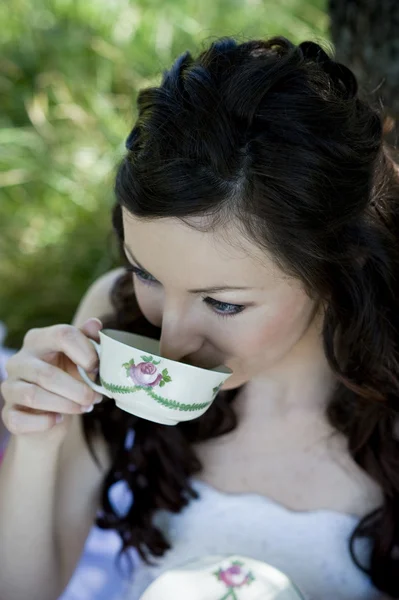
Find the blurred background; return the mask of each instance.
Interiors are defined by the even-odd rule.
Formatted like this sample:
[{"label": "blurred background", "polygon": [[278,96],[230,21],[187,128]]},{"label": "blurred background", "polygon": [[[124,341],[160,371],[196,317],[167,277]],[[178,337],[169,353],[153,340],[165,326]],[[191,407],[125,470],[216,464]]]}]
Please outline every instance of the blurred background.
[{"label": "blurred background", "polygon": [[124,141],[135,120],[135,100],[139,89],[158,82],[162,71],[185,49],[196,53],[218,36],[232,35],[241,40],[282,34],[296,42],[312,38],[328,49],[337,43],[337,58],[353,67],[377,103],[385,93],[392,113],[399,80],[399,12],[397,0],[382,0],[374,6],[374,0],[263,0],[2,0],[0,7],[0,317],[8,329],[7,346],[18,348],[28,328],[70,321],[82,295],[96,278],[118,264],[118,255],[111,231],[110,213],[113,201],[113,181],[117,164],[124,152]]}]

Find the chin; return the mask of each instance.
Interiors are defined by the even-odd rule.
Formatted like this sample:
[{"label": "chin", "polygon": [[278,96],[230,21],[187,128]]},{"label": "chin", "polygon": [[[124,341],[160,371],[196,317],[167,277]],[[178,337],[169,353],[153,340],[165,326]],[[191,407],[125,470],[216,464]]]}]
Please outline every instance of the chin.
[{"label": "chin", "polygon": [[240,388],[241,387],[247,383],[248,383],[248,380],[241,376],[237,375],[236,376],[233,371],[233,373],[229,379],[227,379],[221,388],[221,391],[227,391]]}]

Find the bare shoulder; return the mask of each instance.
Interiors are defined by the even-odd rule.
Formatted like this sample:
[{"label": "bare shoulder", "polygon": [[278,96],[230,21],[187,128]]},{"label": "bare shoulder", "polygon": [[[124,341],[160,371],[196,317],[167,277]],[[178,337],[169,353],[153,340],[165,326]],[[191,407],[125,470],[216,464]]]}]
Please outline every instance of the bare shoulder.
[{"label": "bare shoulder", "polygon": [[[88,318],[95,317],[100,318],[105,315],[112,313],[113,307],[111,301],[110,294],[113,286],[116,281],[124,272],[124,268],[117,268],[103,275],[92,284],[84,295],[76,311],[72,324],[77,327],[81,327]],[[70,429],[64,445],[65,450],[65,454],[68,459],[72,456],[76,458],[76,452],[79,448],[78,454],[86,456],[86,465],[89,470],[91,469],[94,478],[99,477],[98,467],[90,453],[83,435],[82,418],[81,414],[73,416],[73,425]],[[108,459],[103,440],[99,439],[94,442],[96,449],[101,456],[104,468],[107,468]],[[81,472],[82,462],[79,466]]]},{"label": "bare shoulder", "polygon": [[111,313],[113,309],[111,302],[110,293],[116,281],[125,271],[123,268],[116,268],[104,274],[95,281],[91,285],[81,300],[73,319],[73,325],[80,327],[85,321],[91,317],[99,317]]},{"label": "bare shoulder", "polygon": [[[113,285],[124,272],[124,268],[117,268],[103,275],[91,284],[81,301],[75,314],[72,324],[77,327],[81,327],[88,318],[95,317],[100,318],[105,315],[112,313],[113,309],[110,296]],[[100,477],[98,466],[90,453],[83,435],[82,418],[81,414],[73,416],[73,424],[70,429],[64,445],[66,458],[73,456],[76,458],[76,450],[80,449],[79,455],[85,455],[87,469],[92,471],[92,474],[95,479]],[[108,458],[103,439],[98,439],[94,441],[94,447],[102,458],[101,462],[105,470],[108,466]],[[82,462],[79,466],[81,472]]]}]

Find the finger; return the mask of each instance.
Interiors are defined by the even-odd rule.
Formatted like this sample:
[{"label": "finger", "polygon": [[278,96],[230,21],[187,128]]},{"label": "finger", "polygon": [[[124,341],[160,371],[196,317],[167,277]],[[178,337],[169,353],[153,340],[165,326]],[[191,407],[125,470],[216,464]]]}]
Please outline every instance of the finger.
[{"label": "finger", "polygon": [[10,405],[14,405],[23,406],[27,408],[44,412],[54,412],[62,414],[80,414],[83,412],[89,412],[93,409],[93,404],[89,405],[81,405],[57,394],[54,394],[43,389],[34,384],[23,381],[15,381],[9,386],[12,390],[9,396],[11,399]]},{"label": "finger", "polygon": [[13,373],[15,370],[15,377],[10,376],[5,383],[6,389],[6,393],[13,395],[16,383],[19,379],[31,384],[35,384],[44,390],[72,401],[80,405],[88,406],[101,399],[102,396],[90,388],[87,384],[80,380],[76,379],[67,373],[60,369],[31,355],[28,360],[21,352],[20,356],[15,358],[13,365]]},{"label": "finger", "polygon": [[100,319],[95,317],[89,319],[84,323],[82,327],[79,328],[86,336],[95,340],[99,342],[99,331],[102,329],[103,325]]},{"label": "finger", "polygon": [[6,408],[3,411],[2,415],[4,423],[7,428],[12,434],[17,435],[24,433],[43,432],[53,427],[63,420],[63,416],[56,413],[50,413],[34,414],[18,410],[15,408]]},{"label": "finger", "polygon": [[[98,365],[98,357],[96,352],[85,333],[72,325],[61,324],[45,328],[37,329],[32,329],[25,335],[23,348],[38,358],[43,358],[47,355],[57,352],[62,352],[74,363],[80,366],[87,371],[93,371]],[[97,334],[99,330],[99,325],[95,325],[96,321],[92,320],[87,326],[93,333],[93,327],[97,326]]]}]

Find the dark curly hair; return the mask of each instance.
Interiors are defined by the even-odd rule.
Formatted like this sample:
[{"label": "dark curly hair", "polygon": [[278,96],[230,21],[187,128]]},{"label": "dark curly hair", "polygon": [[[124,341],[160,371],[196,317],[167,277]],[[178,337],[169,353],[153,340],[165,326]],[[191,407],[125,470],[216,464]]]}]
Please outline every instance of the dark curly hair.
[{"label": "dark curly hair", "polygon": [[[399,430],[395,432],[399,411],[399,249],[399,179],[389,150],[382,141],[382,118],[359,94],[354,74],[342,64],[334,62],[318,44],[309,41],[296,45],[281,36],[265,41],[237,42],[229,37],[217,40],[195,59],[186,51],[164,75],[160,86],[145,89],[138,95],[138,119],[126,143],[128,150],[118,169],[115,186],[117,201],[113,215],[114,226],[122,242],[121,206],[142,219],[173,217],[181,220],[200,215],[209,217],[209,228],[234,219],[250,239],[269,252],[288,275],[301,279],[309,296],[320,299],[326,306],[323,330],[324,351],[338,383],[325,413],[331,424],[347,437],[348,450],[356,463],[378,483],[385,499],[382,506],[359,522],[349,543],[355,563],[368,573],[375,586],[396,599],[399,595]],[[95,432],[101,431],[111,451],[112,466],[105,478],[98,526],[115,529],[121,535],[124,551],[134,546],[146,561],[167,551],[169,543],[151,521],[158,508],[178,512],[195,496],[189,478],[202,469],[192,444],[222,434],[235,428],[234,391],[220,392],[212,407],[199,419],[169,428],[123,413],[107,401],[83,418],[88,444]],[[145,320],[136,302],[129,272],[118,280],[112,292],[114,314],[105,320],[105,325],[158,338],[161,331]],[[117,514],[107,494],[113,484],[123,479],[133,491],[134,501],[126,516]],[[360,565],[355,550],[357,538],[372,538],[371,564]],[[133,448],[123,443],[130,429],[136,433]]]}]

